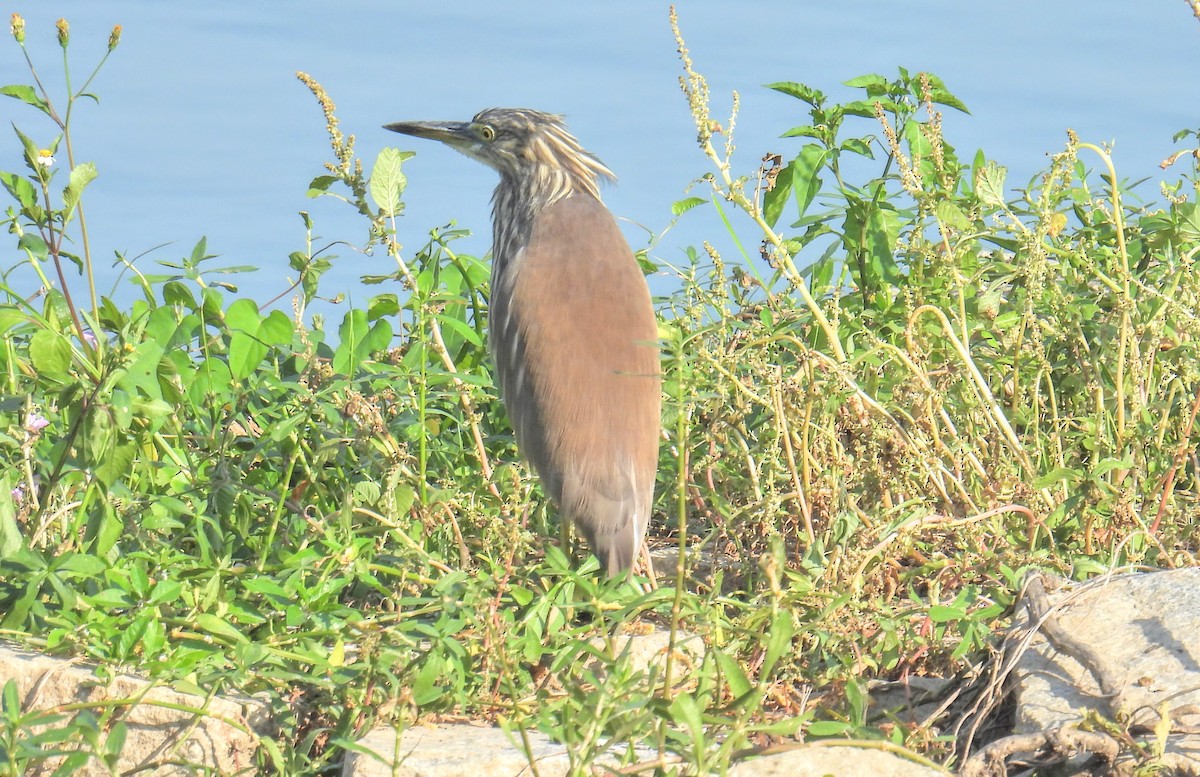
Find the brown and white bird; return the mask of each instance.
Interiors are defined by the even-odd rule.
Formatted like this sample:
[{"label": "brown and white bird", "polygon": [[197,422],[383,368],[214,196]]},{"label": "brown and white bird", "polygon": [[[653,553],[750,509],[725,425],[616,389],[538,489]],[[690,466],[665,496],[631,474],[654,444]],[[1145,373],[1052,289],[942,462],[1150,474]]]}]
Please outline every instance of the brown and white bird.
[{"label": "brown and white bird", "polygon": [[647,282],[613,217],[600,200],[599,179],[614,180],[614,175],[567,131],[560,116],[527,109],[487,109],[468,122],[404,122],[385,125],[387,130],[440,141],[499,172],[500,182],[493,195],[494,234],[489,321],[490,348],[503,397],[522,453],[533,465],[564,518],[579,529],[610,576],[629,569],[643,542],[650,518],[658,455],[661,399],[657,326]]}]

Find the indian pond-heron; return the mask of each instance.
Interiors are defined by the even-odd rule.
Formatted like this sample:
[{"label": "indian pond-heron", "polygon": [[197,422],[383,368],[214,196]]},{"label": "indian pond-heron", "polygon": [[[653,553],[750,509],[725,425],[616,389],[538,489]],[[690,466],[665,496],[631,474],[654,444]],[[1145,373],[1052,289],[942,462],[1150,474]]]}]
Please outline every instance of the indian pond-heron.
[{"label": "indian pond-heron", "polygon": [[576,526],[609,573],[614,576],[630,568],[642,544],[649,521],[657,465],[660,424],[660,383],[657,326],[647,282],[613,217],[600,200],[599,179],[614,180],[614,175],[567,131],[560,116],[527,109],[487,109],[468,122],[403,122],[384,125],[387,130],[439,141],[498,171],[500,181],[493,195],[493,233],[489,341],[502,396],[523,455],[532,463],[549,495],[559,505],[563,519]]}]

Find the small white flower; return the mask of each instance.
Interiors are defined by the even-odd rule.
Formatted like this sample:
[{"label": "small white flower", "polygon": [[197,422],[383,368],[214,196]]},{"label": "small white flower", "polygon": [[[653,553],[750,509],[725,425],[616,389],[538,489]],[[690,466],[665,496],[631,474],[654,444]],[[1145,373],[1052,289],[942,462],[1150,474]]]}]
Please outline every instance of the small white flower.
[{"label": "small white flower", "polygon": [[37,161],[36,159],[38,165],[48,168],[54,164],[55,159],[50,150],[42,149],[38,151]]}]

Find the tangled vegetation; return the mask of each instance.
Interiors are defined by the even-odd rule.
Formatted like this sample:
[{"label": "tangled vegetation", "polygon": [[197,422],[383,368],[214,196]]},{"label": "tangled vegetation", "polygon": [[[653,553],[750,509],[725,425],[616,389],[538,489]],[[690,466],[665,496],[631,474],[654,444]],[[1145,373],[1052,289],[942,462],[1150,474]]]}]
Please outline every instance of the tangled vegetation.
[{"label": "tangled vegetation", "polygon": [[[747,255],[726,258],[704,244],[683,267],[666,267],[649,247],[638,256],[648,271],[676,274],[678,289],[659,301],[666,407],[653,543],[686,549],[673,584],[646,593],[624,581],[609,581],[556,546],[554,515],[518,456],[484,354],[488,264],[454,250],[461,232],[438,230],[415,252],[396,242],[407,153],[385,148],[367,174],[318,82],[300,73],[324,110],[334,156],[309,193],[341,198],[364,219],[362,248],[395,263],[368,305],[348,311],[334,334],[304,322],[331,258],[311,237],[290,257],[292,314],[237,293],[237,278],[204,245],[152,271],[120,258],[141,296],[125,309],[97,295],[82,198],[96,167],[73,157],[70,119],[91,78],[60,109],[37,83],[0,89],[29,107],[39,131],[18,135],[29,170],[2,173],[11,262],[0,282],[0,637],[197,690],[267,694],[281,731],[262,741],[260,770],[287,775],[326,774],[369,727],[448,714],[494,719],[513,729],[540,729],[569,744],[577,770],[635,738],[660,752],[662,773],[707,774],[740,753],[798,736],[855,738],[954,765],[954,719],[904,723],[869,706],[870,680],[972,673],[990,656],[1027,570],[1043,568],[1081,579],[1117,566],[1196,564],[1200,387],[1199,134],[1186,130],[1160,205],[1133,204],[1105,149],[1071,137],[1038,178],[1012,191],[1003,167],[980,152],[965,160],[942,134],[940,110],[966,110],[937,77],[925,73],[853,78],[861,99],[837,105],[811,85],[774,83],[807,117],[756,170],[732,158],[732,120],[720,124],[680,37],[684,88],[711,171],[673,211],[729,231]],[[0,719],[0,775],[20,775],[75,745],[67,764],[116,763],[122,710],[23,710],[10,684]],[[687,671],[637,671],[592,643],[639,619],[701,636],[706,656]],[[43,287],[31,296],[6,280],[16,266],[36,271]],[[24,26],[14,14],[12,34],[24,50]]]}]

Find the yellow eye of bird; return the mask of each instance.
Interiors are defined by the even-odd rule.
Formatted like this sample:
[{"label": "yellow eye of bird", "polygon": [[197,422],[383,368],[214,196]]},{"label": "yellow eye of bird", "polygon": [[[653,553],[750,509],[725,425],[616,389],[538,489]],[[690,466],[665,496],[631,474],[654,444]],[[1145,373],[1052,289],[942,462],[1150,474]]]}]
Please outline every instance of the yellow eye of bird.
[{"label": "yellow eye of bird", "polygon": [[484,141],[491,142],[495,137],[495,131],[493,127],[489,125],[482,125],[480,129],[480,135]]}]

